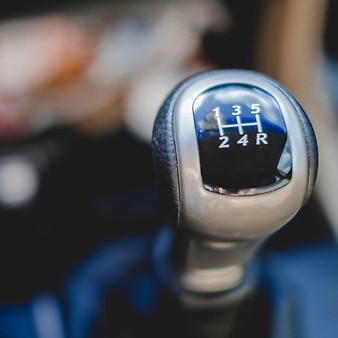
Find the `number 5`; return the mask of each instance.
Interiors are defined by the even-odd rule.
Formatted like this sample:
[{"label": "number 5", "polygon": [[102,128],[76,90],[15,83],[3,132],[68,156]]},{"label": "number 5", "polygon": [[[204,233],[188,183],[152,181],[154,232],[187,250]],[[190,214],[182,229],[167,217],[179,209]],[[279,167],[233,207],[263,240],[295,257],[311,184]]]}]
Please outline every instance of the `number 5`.
[{"label": "number 5", "polygon": [[260,108],[260,104],[252,104],[251,107],[251,112],[252,114],[256,114],[260,112],[261,111]]}]

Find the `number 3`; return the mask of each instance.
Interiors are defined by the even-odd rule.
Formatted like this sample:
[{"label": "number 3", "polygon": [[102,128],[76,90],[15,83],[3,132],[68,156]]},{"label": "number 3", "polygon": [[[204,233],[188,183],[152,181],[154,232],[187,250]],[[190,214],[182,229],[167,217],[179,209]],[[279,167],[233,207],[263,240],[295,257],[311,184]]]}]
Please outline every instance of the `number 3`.
[{"label": "number 3", "polygon": [[239,105],[233,105],[232,107],[234,110],[234,112],[232,112],[232,115],[240,115],[241,113],[241,106]]}]

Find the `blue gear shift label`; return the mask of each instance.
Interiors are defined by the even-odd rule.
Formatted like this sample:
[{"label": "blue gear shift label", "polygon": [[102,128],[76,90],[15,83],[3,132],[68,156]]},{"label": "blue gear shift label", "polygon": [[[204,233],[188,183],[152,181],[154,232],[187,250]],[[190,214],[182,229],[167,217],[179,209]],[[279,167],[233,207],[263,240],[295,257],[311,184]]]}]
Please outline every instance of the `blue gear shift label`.
[{"label": "blue gear shift label", "polygon": [[268,144],[267,137],[269,136],[265,133],[263,133],[262,125],[259,113],[260,113],[260,104],[251,104],[252,111],[250,112],[255,115],[256,121],[250,122],[243,122],[241,117],[242,113],[242,105],[232,105],[233,110],[231,114],[236,116],[236,123],[232,124],[222,124],[222,120],[220,110],[220,106],[213,109],[219,130],[220,140],[224,140],[218,148],[225,148],[229,147],[228,140],[229,142],[229,137],[225,136],[227,128],[238,128],[239,135],[244,135],[237,143],[242,145],[247,146],[249,142],[248,139],[248,135],[244,133],[244,128],[255,126],[257,127],[256,141],[256,145],[264,144]]},{"label": "blue gear shift label", "polygon": [[200,156],[201,170],[204,186],[209,190],[223,193],[224,189],[228,191],[236,191],[244,189],[261,188],[278,183],[282,180],[290,180],[292,164],[289,144],[284,120],[277,102],[271,95],[259,88],[245,85],[231,84],[212,88],[198,96],[194,102],[193,109]]}]

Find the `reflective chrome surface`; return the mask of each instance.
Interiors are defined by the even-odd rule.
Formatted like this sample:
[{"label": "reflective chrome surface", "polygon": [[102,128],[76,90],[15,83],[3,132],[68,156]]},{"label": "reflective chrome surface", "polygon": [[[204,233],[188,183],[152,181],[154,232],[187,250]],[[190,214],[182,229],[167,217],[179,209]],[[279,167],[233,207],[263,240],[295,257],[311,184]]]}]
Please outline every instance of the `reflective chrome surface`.
[{"label": "reflective chrome surface", "polygon": [[[174,129],[178,160],[178,168],[180,187],[181,218],[179,223],[186,240],[180,250],[184,252],[181,261],[177,263],[177,271],[183,287],[191,291],[210,293],[223,291],[240,284],[245,265],[264,238],[288,222],[297,212],[303,204],[307,192],[309,179],[308,154],[303,127],[296,108],[286,95],[270,79],[256,73],[244,71],[217,71],[206,74],[186,89],[178,99],[174,113],[175,119]],[[220,191],[207,190],[202,178],[198,142],[196,135],[193,108],[196,98],[211,88],[228,85],[243,86],[253,86],[264,92],[269,93],[278,106],[286,128],[288,149],[283,148],[281,156],[291,152],[292,157],[281,159],[278,165],[292,168],[292,175],[281,184],[275,183],[260,187],[249,187],[232,193]],[[291,160],[291,164],[286,161]]]}]

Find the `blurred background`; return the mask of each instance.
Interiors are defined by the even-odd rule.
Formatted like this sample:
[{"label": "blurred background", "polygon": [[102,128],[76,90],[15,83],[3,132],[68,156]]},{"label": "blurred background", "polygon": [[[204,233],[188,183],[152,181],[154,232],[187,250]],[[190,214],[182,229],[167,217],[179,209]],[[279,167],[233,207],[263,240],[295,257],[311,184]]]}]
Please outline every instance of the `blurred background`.
[{"label": "blurred background", "polygon": [[[159,207],[153,173],[150,141],[153,121],[162,102],[175,85],[194,73],[217,68],[240,68],[256,70],[275,78],[297,98],[311,119],[318,138],[320,157],[320,171],[314,196],[296,219],[272,238],[264,248],[267,252],[293,249],[329,240],[333,243],[338,235],[338,184],[337,169],[338,53],[336,39],[338,7],[337,2],[325,0],[225,0],[61,1],[20,0],[3,3],[0,15],[0,307],[0,337],[141,337],[142,332],[156,337],[159,323],[170,327],[158,309],[160,288],[151,271],[152,241],[164,220]],[[304,335],[273,335],[270,322],[271,310],[265,297],[256,304],[265,317],[252,316],[250,328],[254,327],[260,337],[311,337]],[[183,326],[176,314],[171,314],[176,331]],[[168,309],[176,309],[175,301],[169,297],[165,303]],[[178,334],[173,327],[163,337]],[[309,250],[310,259],[318,252]],[[332,249],[333,261],[338,258]]]}]

